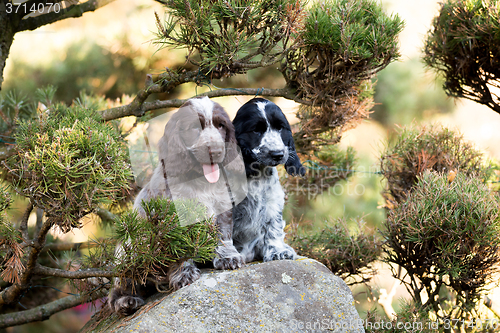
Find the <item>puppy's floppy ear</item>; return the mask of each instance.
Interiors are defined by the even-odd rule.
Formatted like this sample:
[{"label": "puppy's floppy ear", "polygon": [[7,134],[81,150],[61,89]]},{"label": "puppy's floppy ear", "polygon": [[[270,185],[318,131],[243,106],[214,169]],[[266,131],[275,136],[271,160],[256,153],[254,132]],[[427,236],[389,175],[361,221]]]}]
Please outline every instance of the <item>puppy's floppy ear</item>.
[{"label": "puppy's floppy ear", "polygon": [[[180,136],[179,119],[190,105],[188,100],[170,119],[165,126],[164,134],[158,142],[158,147],[159,165],[161,165],[161,160],[163,159],[169,175],[174,176],[185,173],[193,168],[192,158],[190,157],[189,152],[186,148],[185,145]],[[197,116],[195,120],[199,120]]]},{"label": "puppy's floppy ear", "polygon": [[160,139],[159,140],[157,145],[158,147],[158,154],[159,160],[164,159],[166,159],[168,156],[168,138],[167,136],[168,126],[165,126],[164,133]]},{"label": "puppy's floppy ear", "polygon": [[[245,172],[245,167],[242,155],[237,143],[236,139],[234,135],[234,129],[232,129],[232,134],[226,133],[226,154],[223,163],[227,170],[239,173]],[[232,127],[232,123],[230,126]]]},{"label": "puppy's floppy ear", "polygon": [[222,164],[230,172],[242,173],[246,170],[244,164],[240,149],[239,149],[235,135],[235,128],[227,114],[220,105],[216,104],[214,107],[220,115],[224,120],[226,131],[226,135],[224,139],[226,148],[225,157]]},{"label": "puppy's floppy ear", "polygon": [[306,171],[305,167],[301,164],[300,160],[297,154],[293,138],[291,130],[286,129],[281,130],[286,132],[282,134],[284,144],[288,147],[289,155],[288,159],[285,164],[285,168],[288,174],[295,176],[299,175],[300,176],[305,176]]}]

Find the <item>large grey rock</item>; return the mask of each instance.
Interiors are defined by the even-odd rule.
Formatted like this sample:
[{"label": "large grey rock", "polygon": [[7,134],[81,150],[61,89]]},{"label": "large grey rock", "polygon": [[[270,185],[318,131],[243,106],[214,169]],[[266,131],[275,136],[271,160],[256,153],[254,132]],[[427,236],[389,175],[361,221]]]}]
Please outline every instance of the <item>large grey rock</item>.
[{"label": "large grey rock", "polygon": [[355,308],[351,291],[345,283],[317,261],[305,258],[294,260],[286,260],[252,264],[238,270],[230,271],[211,271],[203,274],[201,278],[192,284],[162,298],[153,300],[133,316],[121,319],[113,315],[98,322],[95,317],[83,328],[82,332],[244,332],[364,332],[360,318]]}]

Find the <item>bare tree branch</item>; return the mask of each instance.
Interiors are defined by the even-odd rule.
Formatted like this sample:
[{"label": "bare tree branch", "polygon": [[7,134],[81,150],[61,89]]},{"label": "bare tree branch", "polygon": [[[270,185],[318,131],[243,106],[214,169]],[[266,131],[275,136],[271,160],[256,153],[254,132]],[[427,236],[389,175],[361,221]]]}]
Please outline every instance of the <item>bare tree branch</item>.
[{"label": "bare tree branch", "polygon": [[[53,11],[46,14],[41,15],[27,18],[20,21],[15,31],[18,32],[29,30],[34,30],[42,26],[53,23],[57,21],[63,20],[69,18],[81,17],[85,12],[89,12],[94,11],[116,0],[90,0],[81,4],[71,6],[65,9],[62,9],[57,13]],[[44,1],[31,1],[31,3],[44,3]]]},{"label": "bare tree branch", "polygon": [[[163,101],[145,102],[138,104],[135,100],[129,104],[101,111],[103,119],[107,121],[133,115],[138,116],[142,116],[145,112],[165,108],[175,108],[179,107],[187,101],[187,99],[172,99]],[[274,89],[260,88],[225,88],[203,93],[196,96],[207,96],[211,98],[224,96],[253,95],[257,95],[269,97],[283,97],[301,104],[311,105],[312,102],[298,99],[289,88]]]},{"label": "bare tree branch", "polygon": [[111,278],[116,275],[111,271],[102,270],[96,269],[92,269],[73,271],[69,271],[61,269],[52,268],[44,266],[37,264],[35,268],[33,273],[36,275],[47,276],[52,276],[71,279],[80,279],[96,277],[104,277]]},{"label": "bare tree branch", "polygon": [[3,328],[19,325],[36,321],[41,321],[49,319],[51,315],[56,313],[73,307],[86,302],[95,300],[104,296],[104,292],[99,292],[89,298],[89,296],[68,296],[46,304],[24,311],[0,315],[0,329]]},{"label": "bare tree branch", "polygon": [[27,227],[29,217],[33,209],[33,204],[30,200],[26,209],[26,210],[21,219],[21,223],[20,224],[19,229],[21,232],[23,239],[24,242],[27,243],[29,242],[28,228]]},{"label": "bare tree branch", "polygon": [[36,212],[36,225],[35,232],[38,233],[40,229],[43,224],[43,220],[44,212],[40,207],[37,207]]},{"label": "bare tree branch", "polygon": [[95,212],[96,216],[97,215],[104,221],[114,222],[117,218],[117,216],[105,209],[98,207]]},{"label": "bare tree branch", "polygon": [[156,83],[153,82],[152,75],[148,74],[146,77],[145,88],[139,91],[133,101],[127,105],[109,109],[102,111],[103,120],[110,120],[117,119],[122,117],[134,115],[139,117],[144,115],[147,110],[144,109],[144,102],[151,94],[167,92],[183,83],[190,82],[200,82],[201,79],[198,71],[191,71],[179,74],[168,71],[162,74],[157,78]]}]

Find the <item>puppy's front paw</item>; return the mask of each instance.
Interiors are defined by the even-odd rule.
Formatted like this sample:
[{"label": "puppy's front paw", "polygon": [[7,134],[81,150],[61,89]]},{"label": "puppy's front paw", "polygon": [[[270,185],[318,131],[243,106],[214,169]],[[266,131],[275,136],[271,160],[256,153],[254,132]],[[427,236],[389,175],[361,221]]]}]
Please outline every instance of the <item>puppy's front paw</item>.
[{"label": "puppy's front paw", "polygon": [[175,290],[179,289],[194,282],[195,281],[200,278],[201,274],[199,269],[192,263],[185,261],[181,265],[176,267],[172,269],[169,275],[169,285]]},{"label": "puppy's front paw", "polygon": [[221,270],[231,269],[233,270],[241,267],[245,264],[245,260],[243,256],[238,252],[231,241],[222,241],[222,244],[217,247],[216,251],[217,255],[213,261],[214,268]]},{"label": "puppy's front paw", "polygon": [[283,247],[269,246],[265,249],[264,254],[263,260],[264,262],[276,260],[282,260],[287,259],[294,260],[296,256],[296,252],[288,245],[283,243]]},{"label": "puppy's front paw", "polygon": [[141,297],[133,296],[122,296],[114,301],[113,308],[112,310],[122,317],[130,315],[136,312],[145,302]]},{"label": "puppy's front paw", "polygon": [[244,258],[241,254],[237,253],[236,253],[231,256],[223,258],[219,257],[216,257],[213,261],[214,268],[221,270],[225,270],[230,269],[232,270],[240,268],[244,266],[245,262]]}]

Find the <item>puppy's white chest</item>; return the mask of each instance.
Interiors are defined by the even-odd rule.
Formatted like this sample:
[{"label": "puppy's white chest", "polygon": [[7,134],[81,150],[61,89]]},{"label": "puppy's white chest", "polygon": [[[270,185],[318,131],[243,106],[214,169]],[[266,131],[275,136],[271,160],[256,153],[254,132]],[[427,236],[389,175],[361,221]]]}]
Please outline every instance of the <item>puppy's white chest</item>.
[{"label": "puppy's white chest", "polygon": [[231,199],[227,189],[221,181],[215,184],[208,184],[202,179],[196,179],[196,180],[173,186],[169,186],[174,200],[179,199],[195,199],[202,204],[206,206],[207,210],[207,215],[211,216],[220,214],[231,209],[232,207]]},{"label": "puppy's white chest", "polygon": [[274,169],[272,175],[267,177],[250,178],[248,184],[248,199],[253,207],[253,211],[254,215],[252,221],[268,221],[276,216],[280,216],[284,205],[284,193],[280,185],[276,169]]}]

